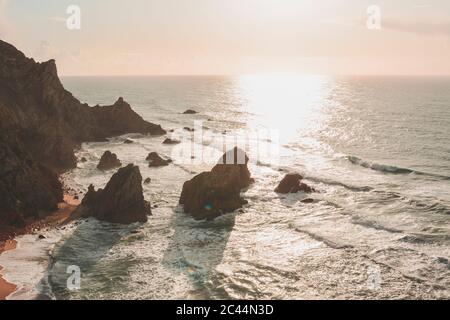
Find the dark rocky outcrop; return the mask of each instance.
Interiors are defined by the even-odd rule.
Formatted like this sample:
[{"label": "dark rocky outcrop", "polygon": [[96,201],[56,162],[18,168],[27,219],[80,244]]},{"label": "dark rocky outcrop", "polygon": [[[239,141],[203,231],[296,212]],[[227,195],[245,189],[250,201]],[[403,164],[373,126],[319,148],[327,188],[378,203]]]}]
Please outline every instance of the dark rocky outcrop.
[{"label": "dark rocky outcrop", "polygon": [[180,141],[171,139],[169,138],[165,139],[163,142],[163,144],[172,145],[178,144],[181,143]]},{"label": "dark rocky outcrop", "polygon": [[183,114],[188,115],[197,114],[198,112],[194,110],[190,109],[189,109],[184,112],[183,113]]},{"label": "dark rocky outcrop", "polygon": [[315,192],[315,190],[307,185],[301,182],[304,178],[299,174],[295,173],[291,173],[286,175],[274,191],[281,194],[285,194],[303,192],[308,193]]},{"label": "dark rocky outcrop", "polygon": [[167,166],[173,161],[169,160],[166,160],[160,157],[157,152],[152,152],[147,156],[146,160],[149,161],[149,167],[158,167]]},{"label": "dark rocky outcrop", "polygon": [[216,166],[209,172],[203,172],[184,184],[180,200],[180,204],[184,206],[184,211],[192,216],[196,219],[213,219],[223,214],[235,211],[248,202],[241,197],[241,191],[250,186],[253,180],[247,166],[249,160],[245,152],[240,149],[236,148],[224,154]]},{"label": "dark rocky outcrop", "polygon": [[120,169],[112,177],[104,189],[95,190],[93,186],[91,185],[80,206],[75,212],[75,216],[84,217],[94,217],[99,220],[114,223],[125,224],[129,224],[137,222],[147,222],[147,216],[151,214],[151,208],[150,203],[144,200],[142,185],[142,177],[139,168],[131,164],[126,167]]},{"label": "dark rocky outcrop", "polygon": [[0,213],[0,225],[19,222],[26,218],[34,218],[56,209],[58,203],[63,200],[62,186],[56,174],[76,166],[76,158],[73,151],[83,142],[102,141],[109,137],[132,133],[162,135],[166,133],[160,126],[147,122],[132,110],[129,104],[121,98],[111,106],[93,107],[80,103],[70,92],[66,91],[58,78],[55,60],[42,63],[38,63],[28,58],[13,46],[0,40]]},{"label": "dark rocky outcrop", "polygon": [[150,184],[152,180],[150,179],[152,178],[146,178],[144,182],[144,184]]},{"label": "dark rocky outcrop", "polygon": [[100,170],[105,171],[120,167],[122,166],[122,165],[116,154],[109,152],[111,151],[106,151],[102,156],[97,167]]}]

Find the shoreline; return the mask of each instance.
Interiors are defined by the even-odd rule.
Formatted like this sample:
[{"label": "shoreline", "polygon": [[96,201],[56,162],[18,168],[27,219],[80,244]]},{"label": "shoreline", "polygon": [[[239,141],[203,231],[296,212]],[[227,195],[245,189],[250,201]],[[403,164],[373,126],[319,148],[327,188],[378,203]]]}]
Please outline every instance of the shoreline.
[{"label": "shoreline", "polygon": [[[12,284],[3,279],[2,272],[4,269],[1,265],[0,267],[0,301],[2,300],[6,300],[7,297],[11,294],[16,291],[17,287],[15,284]],[[14,240],[7,240],[7,241],[0,243],[0,255],[8,251],[13,250],[17,247],[17,242]]]},{"label": "shoreline", "polygon": [[[64,197],[64,201],[58,205],[58,210],[46,217],[45,218],[33,221],[23,228],[17,229],[10,229],[0,236],[4,237],[0,241],[0,255],[6,252],[16,249],[17,245],[15,238],[22,235],[31,234],[47,228],[53,228],[64,224],[70,221],[71,215],[80,204],[80,200],[76,199],[72,196],[67,194]],[[15,292],[18,288],[15,284],[7,282],[3,277],[4,268],[0,265],[0,301],[6,300],[8,296]]]}]

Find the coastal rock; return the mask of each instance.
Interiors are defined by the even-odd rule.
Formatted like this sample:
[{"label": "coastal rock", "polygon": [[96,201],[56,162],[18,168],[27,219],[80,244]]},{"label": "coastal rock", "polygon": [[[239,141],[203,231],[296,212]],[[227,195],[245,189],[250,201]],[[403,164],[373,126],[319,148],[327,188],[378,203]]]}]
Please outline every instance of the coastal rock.
[{"label": "coastal rock", "polygon": [[247,166],[249,159],[243,150],[236,148],[224,154],[217,165],[209,172],[203,172],[184,184],[180,200],[180,204],[184,206],[184,211],[199,220],[206,219],[213,219],[223,214],[235,211],[248,203],[241,196],[241,191],[250,186],[253,180]]},{"label": "coastal rock", "polygon": [[172,145],[178,144],[181,143],[180,141],[171,139],[169,138],[165,139],[163,142],[163,144]]},{"label": "coastal rock", "polygon": [[151,182],[151,178],[146,178],[144,182],[144,184],[150,184]]},{"label": "coastal rock", "polygon": [[188,115],[197,114],[198,112],[194,110],[190,109],[186,110],[183,114]]},{"label": "coastal rock", "polygon": [[[83,104],[64,88],[58,77],[55,60],[40,63],[28,58],[13,46],[0,40],[0,160],[2,164],[0,168],[0,192],[2,199],[0,203],[0,224],[9,224],[27,218],[41,217],[57,209],[57,204],[63,200],[62,186],[58,178],[57,174],[76,167],[77,161],[73,151],[84,142],[104,141],[109,137],[132,133],[162,135],[166,133],[160,126],[146,121],[131,109],[130,105],[120,98],[113,105],[103,107],[99,106],[93,107]],[[18,219],[12,219],[12,212]]]},{"label": "coastal rock", "polygon": [[149,167],[157,167],[168,166],[171,162],[170,160],[166,160],[162,158],[156,152],[152,152],[147,156],[146,160],[149,161]]},{"label": "coastal rock", "polygon": [[83,156],[80,160],[80,162],[84,163],[87,162],[87,159],[84,157]]},{"label": "coastal rock", "polygon": [[110,170],[114,168],[117,168],[122,166],[122,165],[116,154],[109,152],[111,151],[106,151],[101,158],[99,163],[97,167],[98,169],[103,171]]},{"label": "coastal rock", "polygon": [[305,184],[301,182],[304,178],[299,174],[295,173],[291,173],[286,175],[280,183],[275,190],[275,192],[282,194],[296,193],[301,192],[310,193],[315,191],[314,189]]},{"label": "coastal rock", "polygon": [[144,200],[142,185],[142,177],[139,168],[131,164],[126,167],[120,169],[112,177],[104,189],[95,190],[91,184],[80,206],[74,214],[83,217],[94,217],[99,220],[114,223],[125,224],[129,224],[137,222],[147,222],[147,216],[151,214],[151,208],[150,203]]},{"label": "coastal rock", "polygon": [[187,127],[184,127],[184,131],[185,130],[189,132],[194,132],[195,130],[195,129]]},{"label": "coastal rock", "polygon": [[133,144],[134,142],[134,141],[130,139],[126,139],[124,142],[124,144]]}]

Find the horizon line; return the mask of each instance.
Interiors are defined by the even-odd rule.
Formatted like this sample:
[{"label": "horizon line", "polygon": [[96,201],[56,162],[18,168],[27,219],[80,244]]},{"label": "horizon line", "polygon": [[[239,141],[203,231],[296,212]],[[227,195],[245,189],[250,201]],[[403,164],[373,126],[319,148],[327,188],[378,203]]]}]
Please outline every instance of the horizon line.
[{"label": "horizon line", "polygon": [[235,77],[258,76],[265,77],[269,76],[278,77],[301,76],[309,77],[450,77],[450,73],[448,74],[351,74],[353,73],[345,74],[319,74],[297,73],[250,73],[246,74],[245,73],[241,74],[95,74],[91,75],[87,74],[62,74],[58,76],[63,77],[93,77],[91,78],[100,77],[171,77]]}]

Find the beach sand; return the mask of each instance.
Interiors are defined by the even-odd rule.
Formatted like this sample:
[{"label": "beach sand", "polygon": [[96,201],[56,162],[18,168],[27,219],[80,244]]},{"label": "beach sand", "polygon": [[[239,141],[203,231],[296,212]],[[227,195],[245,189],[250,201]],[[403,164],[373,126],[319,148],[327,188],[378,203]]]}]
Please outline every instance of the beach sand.
[{"label": "beach sand", "polygon": [[[2,278],[1,272],[3,269],[0,265],[0,300],[5,300],[7,296],[14,292],[16,289],[16,285],[8,283],[7,281]],[[4,252],[15,249],[17,244],[18,243],[14,240],[8,240],[0,244],[0,255]]]},{"label": "beach sand", "polygon": [[[12,230],[8,236],[11,238],[21,235],[32,233],[46,228],[50,228],[62,225],[71,220],[70,218],[72,213],[73,213],[80,203],[80,201],[69,195],[64,195],[64,202],[59,204],[56,212],[42,219],[30,222],[25,228]],[[0,300],[4,300],[17,289],[16,285],[9,283],[2,278],[1,271],[2,273],[4,267],[0,266]],[[14,250],[18,244],[15,240],[9,239],[4,241],[0,241],[0,255],[7,251]]]}]

